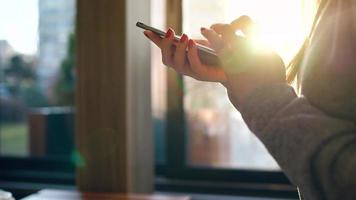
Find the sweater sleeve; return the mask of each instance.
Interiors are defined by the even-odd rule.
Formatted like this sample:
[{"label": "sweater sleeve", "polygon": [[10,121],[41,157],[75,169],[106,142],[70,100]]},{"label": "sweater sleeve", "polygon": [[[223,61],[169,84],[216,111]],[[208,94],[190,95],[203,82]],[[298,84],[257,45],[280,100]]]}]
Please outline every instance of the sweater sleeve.
[{"label": "sweater sleeve", "polygon": [[301,192],[305,199],[356,199],[356,128],[353,122],[335,118],[324,113],[309,103],[305,97],[298,97],[295,93],[292,87],[285,84],[271,86],[257,89],[248,97],[248,99],[241,109],[241,113],[248,126],[263,143],[271,154],[276,160],[289,179],[300,188]]}]

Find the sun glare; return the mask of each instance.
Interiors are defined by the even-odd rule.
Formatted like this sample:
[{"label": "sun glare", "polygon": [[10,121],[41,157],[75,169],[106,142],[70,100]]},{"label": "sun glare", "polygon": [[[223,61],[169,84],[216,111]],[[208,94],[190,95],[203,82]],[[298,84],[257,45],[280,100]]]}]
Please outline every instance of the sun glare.
[{"label": "sun glare", "polygon": [[227,21],[231,21],[242,15],[248,15],[255,21],[258,27],[259,36],[259,40],[262,44],[278,52],[286,63],[293,57],[300,47],[309,32],[310,28],[316,8],[316,4],[309,0],[268,0],[270,1],[262,0],[226,0],[227,17]]},{"label": "sun glare", "polygon": [[[265,148],[255,136],[251,134],[242,117],[233,106],[226,95],[226,89],[219,84],[197,81],[189,77],[185,77],[183,82],[184,86],[184,109],[187,125],[187,137],[189,140],[187,148],[188,161],[190,165],[199,166],[230,168],[268,170],[279,170],[278,164],[273,159]],[[201,34],[200,28],[203,27],[209,28],[212,24],[221,23],[229,23],[242,15],[249,15],[260,27],[260,40],[262,45],[257,48],[268,46],[278,52],[287,64],[300,47],[309,31],[315,8],[314,0],[183,0],[183,32],[191,38],[204,38]],[[253,48],[258,44],[253,40]],[[237,30],[236,34],[240,34]]]}]

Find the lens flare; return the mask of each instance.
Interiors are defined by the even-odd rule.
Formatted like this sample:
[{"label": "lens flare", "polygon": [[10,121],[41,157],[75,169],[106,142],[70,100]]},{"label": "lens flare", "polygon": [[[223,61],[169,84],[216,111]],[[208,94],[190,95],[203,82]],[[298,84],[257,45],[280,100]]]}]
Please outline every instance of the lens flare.
[{"label": "lens flare", "polygon": [[254,20],[258,28],[258,30],[254,41],[253,46],[257,48],[261,48],[268,47],[280,54],[284,61],[287,62],[293,57],[300,47],[308,34],[310,30],[310,28],[316,9],[316,4],[314,1],[306,0],[272,0],[268,1],[260,0],[229,0],[226,2],[227,12],[227,20],[233,20],[242,15],[248,15]]}]

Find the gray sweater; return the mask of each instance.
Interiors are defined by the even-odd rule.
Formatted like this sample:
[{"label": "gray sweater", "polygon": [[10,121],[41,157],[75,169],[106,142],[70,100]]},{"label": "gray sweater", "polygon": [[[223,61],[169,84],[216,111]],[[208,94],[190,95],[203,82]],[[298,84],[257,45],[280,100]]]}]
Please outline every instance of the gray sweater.
[{"label": "gray sweater", "polygon": [[356,0],[332,0],[327,6],[322,19],[318,25],[315,33],[307,50],[303,65],[299,75],[301,86],[300,96],[296,94],[293,88],[285,84],[267,86],[255,90],[248,98],[247,103],[241,107],[242,116],[249,127],[265,145],[292,183],[298,186],[303,197],[308,200],[315,199],[338,199],[342,200],[351,199],[356,200]]}]

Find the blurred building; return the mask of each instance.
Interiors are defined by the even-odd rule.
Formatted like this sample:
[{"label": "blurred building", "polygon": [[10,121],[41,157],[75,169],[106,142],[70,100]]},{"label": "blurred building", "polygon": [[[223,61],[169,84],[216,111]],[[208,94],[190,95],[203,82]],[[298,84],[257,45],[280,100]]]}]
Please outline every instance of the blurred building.
[{"label": "blurred building", "polygon": [[14,53],[14,51],[10,44],[6,41],[8,40],[0,40],[0,90],[0,95],[4,93],[1,92],[2,91],[1,84],[4,80],[4,70],[6,67],[8,63],[9,59]]},{"label": "blurred building", "polygon": [[14,53],[14,51],[10,44],[5,40],[0,40],[0,69],[2,69],[6,66],[7,62],[7,61]]},{"label": "blurred building", "polygon": [[39,0],[39,23],[38,27],[39,35],[38,73],[43,89],[47,89],[52,84],[58,70],[60,66],[61,62],[66,55],[67,51],[67,46],[69,34],[73,33],[74,29],[75,19],[75,0]]}]

